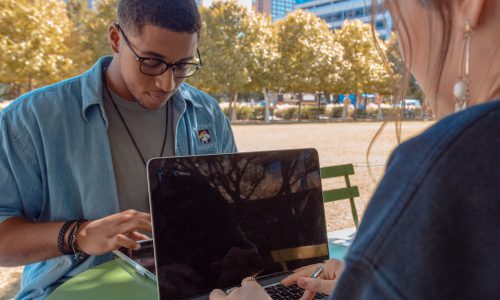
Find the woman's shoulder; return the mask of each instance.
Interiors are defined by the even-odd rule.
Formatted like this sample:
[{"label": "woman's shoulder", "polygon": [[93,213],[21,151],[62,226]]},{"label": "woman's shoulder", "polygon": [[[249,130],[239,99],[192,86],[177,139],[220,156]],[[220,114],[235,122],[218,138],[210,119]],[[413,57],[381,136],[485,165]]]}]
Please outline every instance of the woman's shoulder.
[{"label": "woman's shoulder", "polygon": [[500,136],[492,127],[496,127],[500,126],[500,100],[498,100],[475,106],[463,111],[449,116],[439,121],[421,134],[405,142],[398,147],[391,156],[388,164],[388,168],[402,159],[407,160],[411,158],[413,164],[420,165],[425,161],[433,161],[447,154],[454,146],[459,144],[465,140],[474,139],[479,139],[490,136],[493,138]]},{"label": "woman's shoulder", "polygon": [[[349,264],[370,274],[373,286],[381,287],[385,292],[396,293],[402,297],[431,298],[427,293],[429,286],[449,286],[455,288],[431,291],[442,298],[451,298],[463,288],[456,279],[458,274],[479,274],[467,277],[470,286],[481,286],[484,282],[470,280],[482,276],[489,279],[497,277],[497,268],[488,267],[500,248],[500,243],[490,244],[487,250],[482,246],[485,241],[496,241],[499,233],[498,220],[500,185],[500,154],[500,101],[474,107],[441,120],[423,133],[398,147],[391,159],[385,175],[366,210],[361,224],[346,260]],[[482,249],[482,256],[465,256],[460,253],[477,250]],[[441,264],[445,261],[452,261],[456,264]],[[494,263],[500,263],[497,258]]]},{"label": "woman's shoulder", "polygon": [[[367,236],[378,237],[374,240],[366,241],[365,246],[375,251],[385,239],[385,235],[390,233],[402,217],[410,212],[416,203],[425,207],[433,207],[437,203],[442,202],[440,206],[453,205],[457,202],[443,202],[443,200],[450,199],[459,194],[464,201],[469,201],[472,196],[466,196],[482,188],[483,195],[500,194],[500,174],[496,169],[500,164],[500,101],[494,101],[488,103],[472,107],[462,112],[454,114],[438,122],[421,134],[400,145],[393,153],[387,166],[385,174],[373,196],[363,217],[363,223],[370,224],[363,229]],[[496,180],[497,184],[490,183]]]},{"label": "woman's shoulder", "polygon": [[[401,192],[407,192],[420,187],[424,181],[449,179],[451,174],[469,169],[474,165],[480,165],[497,158],[500,151],[500,101],[492,101],[487,103],[475,106],[463,111],[449,116],[441,120],[418,136],[407,141],[399,146],[392,155],[387,166],[386,175],[388,181],[396,179],[406,183],[407,188]],[[471,178],[461,176],[462,181],[467,181]],[[405,198],[411,196],[406,193]]]}]

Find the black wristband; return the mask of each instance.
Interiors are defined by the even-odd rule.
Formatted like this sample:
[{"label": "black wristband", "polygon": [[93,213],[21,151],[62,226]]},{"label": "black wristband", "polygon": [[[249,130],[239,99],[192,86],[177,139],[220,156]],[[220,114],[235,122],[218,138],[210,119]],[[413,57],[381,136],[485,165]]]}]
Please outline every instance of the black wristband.
[{"label": "black wristband", "polygon": [[76,237],[75,229],[79,226],[78,221],[75,226],[73,228],[68,237],[68,246],[71,251],[71,254],[73,254],[75,253],[74,244],[74,240],[73,242],[75,235]]},{"label": "black wristband", "polygon": [[87,254],[81,250],[78,250],[78,247],[76,241],[76,236],[78,232],[78,230],[82,224],[88,220],[81,220],[77,221],[77,222],[72,231],[70,235],[69,241],[68,243],[71,249],[74,254],[76,262],[77,261],[82,261],[88,257],[88,254]]},{"label": "black wristband", "polygon": [[68,244],[73,253],[75,253],[78,251],[76,243],[76,235],[78,230],[80,226],[83,222],[82,220],[78,220],[72,230],[69,236],[68,240]]},{"label": "black wristband", "polygon": [[58,234],[57,241],[57,245],[59,252],[63,255],[68,255],[73,253],[70,251],[65,250],[64,238],[66,233],[71,225],[75,222],[77,221],[75,220],[69,220],[71,221],[67,221],[62,225]]}]

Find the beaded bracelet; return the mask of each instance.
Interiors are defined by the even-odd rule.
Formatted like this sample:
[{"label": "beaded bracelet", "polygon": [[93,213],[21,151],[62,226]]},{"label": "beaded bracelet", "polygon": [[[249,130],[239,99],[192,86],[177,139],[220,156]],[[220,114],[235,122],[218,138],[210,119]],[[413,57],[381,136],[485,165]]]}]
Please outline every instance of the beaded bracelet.
[{"label": "beaded bracelet", "polygon": [[69,228],[76,220],[71,220],[69,221],[65,221],[61,227],[57,238],[57,245],[59,252],[63,255],[68,255],[73,253],[70,251],[65,250],[65,246],[64,239],[65,235]]},{"label": "beaded bracelet", "polygon": [[68,240],[68,243],[75,257],[76,262],[77,261],[81,261],[87,258],[89,254],[87,254],[81,250],[78,250],[78,248],[76,240],[76,236],[78,232],[79,227],[85,222],[88,220],[83,220],[83,219],[78,221],[72,230],[72,231]]}]

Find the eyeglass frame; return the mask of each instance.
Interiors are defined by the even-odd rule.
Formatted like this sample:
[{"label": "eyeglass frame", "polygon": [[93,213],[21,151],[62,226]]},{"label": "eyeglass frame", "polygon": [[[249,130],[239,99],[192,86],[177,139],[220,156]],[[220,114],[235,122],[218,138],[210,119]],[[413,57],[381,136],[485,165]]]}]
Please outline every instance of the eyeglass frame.
[{"label": "eyeglass frame", "polygon": [[[121,27],[118,23],[112,24],[117,28],[119,32],[121,32],[128,47],[134,55],[136,60],[140,63],[139,70],[144,74],[150,76],[158,76],[163,74],[172,68],[172,73],[175,78],[188,78],[194,75],[203,65],[200,52],[198,48],[196,49],[198,57],[199,63],[173,63],[175,64],[168,63],[163,60],[158,58],[148,57],[139,56],[132,46],[128,38],[125,33]],[[155,75],[146,73],[142,70],[142,63],[147,60],[154,60],[160,62],[166,66],[165,70],[160,73]],[[196,67],[194,71],[191,75],[187,76],[181,76],[183,77],[176,76],[175,71],[177,67],[182,64],[194,66]]]}]

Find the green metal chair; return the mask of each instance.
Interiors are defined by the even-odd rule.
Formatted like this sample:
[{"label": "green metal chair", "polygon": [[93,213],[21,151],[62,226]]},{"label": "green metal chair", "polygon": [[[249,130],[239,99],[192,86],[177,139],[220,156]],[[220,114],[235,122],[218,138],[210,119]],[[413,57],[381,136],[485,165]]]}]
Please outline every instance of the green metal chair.
[{"label": "green metal chair", "polygon": [[351,186],[350,182],[349,175],[354,175],[354,168],[352,164],[343,165],[329,166],[320,168],[321,179],[327,179],[339,177],[344,177],[346,186],[347,187],[328,190],[323,190],[323,200],[325,203],[330,202],[349,199],[350,201],[352,215],[356,228],[360,227],[359,226],[358,216],[354,198],[360,196],[358,186]]}]

